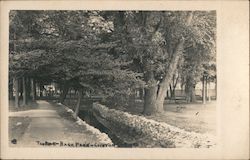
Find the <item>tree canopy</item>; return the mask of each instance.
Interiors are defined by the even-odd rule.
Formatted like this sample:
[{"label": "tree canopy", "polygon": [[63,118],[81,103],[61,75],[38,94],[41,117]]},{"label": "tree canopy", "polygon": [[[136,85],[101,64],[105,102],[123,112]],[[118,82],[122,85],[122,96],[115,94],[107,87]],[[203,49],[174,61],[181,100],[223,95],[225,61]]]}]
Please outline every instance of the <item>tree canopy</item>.
[{"label": "tree canopy", "polygon": [[160,111],[163,105],[163,101],[166,95],[166,91],[174,75],[178,71],[182,78],[186,80],[192,77],[192,81],[199,81],[204,73],[209,74],[212,80],[216,76],[215,72],[216,68],[215,62],[216,44],[216,11],[10,11],[10,56],[10,77],[20,77],[25,76],[47,81],[51,81],[63,84],[67,83],[72,86],[89,89],[95,91],[101,92],[108,96],[128,95],[132,94],[131,89],[140,88],[145,88],[145,113],[151,113]]}]

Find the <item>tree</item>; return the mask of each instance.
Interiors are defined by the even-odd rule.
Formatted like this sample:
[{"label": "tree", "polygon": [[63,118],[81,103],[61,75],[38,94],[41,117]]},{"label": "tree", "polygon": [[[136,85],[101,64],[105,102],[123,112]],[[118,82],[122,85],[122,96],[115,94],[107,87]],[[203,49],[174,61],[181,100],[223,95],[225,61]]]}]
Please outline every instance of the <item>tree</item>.
[{"label": "tree", "polygon": [[182,56],[188,54],[186,49],[199,45],[209,51],[214,47],[215,41],[215,12],[211,11],[187,11],[181,12],[177,11],[159,12],[146,12],[141,11],[137,12],[119,12],[115,13],[116,21],[114,22],[115,26],[114,30],[117,31],[117,36],[121,37],[123,48],[123,52],[127,52],[133,61],[141,70],[143,74],[143,79],[146,83],[145,89],[144,106],[144,114],[151,114],[158,113],[163,111],[163,105],[167,89],[169,86]]},{"label": "tree", "polygon": [[[21,26],[23,28],[28,28],[28,30],[24,30],[22,34],[18,35],[18,39],[10,38],[10,46],[13,44],[18,44],[17,53],[10,55],[10,70],[11,76],[29,77],[35,79],[42,86],[43,83],[54,81],[58,83],[64,88],[61,97],[61,103],[65,98],[69,87],[73,86],[81,88],[88,88],[96,91],[100,91],[109,96],[114,96],[114,93],[124,93],[124,89],[127,89],[139,81],[138,77],[141,75],[131,71],[127,66],[129,64],[119,57],[114,57],[110,51],[116,44],[115,42],[106,42],[107,35],[112,31],[112,23],[104,19],[98,12],[94,11],[90,12],[84,11],[17,11],[15,16],[20,18],[12,21],[14,22],[18,20],[21,23],[12,23],[10,28],[17,28]],[[10,47],[10,54],[14,50]],[[26,20],[30,18],[30,22]]]},{"label": "tree", "polygon": [[[56,82],[64,86],[72,86],[83,87],[107,95],[109,98],[117,96],[124,97],[130,96],[134,93],[134,89],[144,88],[144,114],[151,114],[162,112],[167,89],[170,85],[176,72],[178,65],[181,65],[183,56],[188,65],[188,57],[193,57],[199,53],[202,57],[213,52],[215,44],[215,11],[167,11],[163,12],[159,11],[146,12],[142,11],[110,12],[106,11],[16,11],[11,13],[10,40],[10,75],[14,77],[25,77],[37,80],[39,79],[41,84],[50,81]],[[191,55],[190,47],[195,51]]]},{"label": "tree", "polygon": [[[214,82],[216,86],[217,81],[216,83],[216,70],[215,57],[214,59],[208,62],[203,64],[203,73],[202,77],[203,91],[203,104],[207,104],[206,103],[207,98],[210,102],[211,99],[209,98],[211,98],[209,94],[208,85],[210,82]],[[216,89],[218,87],[215,87],[215,92],[217,92]]]},{"label": "tree", "polygon": [[172,81],[169,87],[170,91],[171,98],[174,98],[175,100],[175,90],[177,85],[179,81],[180,74],[179,73],[179,69],[177,69],[177,71],[173,76]]}]

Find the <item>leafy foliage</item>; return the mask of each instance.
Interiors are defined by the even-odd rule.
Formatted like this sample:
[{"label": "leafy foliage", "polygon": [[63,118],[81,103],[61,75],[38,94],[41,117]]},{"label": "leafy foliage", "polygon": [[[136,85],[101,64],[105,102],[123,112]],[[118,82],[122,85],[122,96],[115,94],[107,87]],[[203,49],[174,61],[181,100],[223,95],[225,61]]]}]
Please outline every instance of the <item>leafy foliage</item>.
[{"label": "leafy foliage", "polygon": [[183,77],[190,74],[194,77],[200,77],[204,72],[211,73],[211,77],[215,77],[214,73],[216,66],[210,62],[215,58],[216,20],[216,11],[118,11],[10,11],[10,77],[28,76],[42,80],[46,80],[53,81],[64,84],[65,82],[75,87],[82,87],[89,90],[106,95],[110,97],[120,95],[120,97],[129,96],[134,92],[130,89],[144,87],[146,82],[148,87],[150,82],[145,79],[145,74],[149,71],[153,71],[155,80],[159,82],[169,71],[169,66],[174,55],[174,52],[180,39],[185,38],[185,48],[179,65]]},{"label": "leafy foliage", "polygon": [[141,11],[130,11],[128,12],[119,12],[114,13],[115,20],[114,21],[115,29],[114,36],[116,39],[118,36],[121,40],[120,46],[116,48],[118,54],[122,54],[127,53],[127,57],[131,59],[133,62],[132,68],[137,71],[144,73],[149,70],[154,70],[155,78],[160,81],[164,75],[168,72],[168,68],[175,49],[175,47],[181,37],[185,37],[185,48],[182,62],[186,62],[185,68],[194,64],[196,64],[196,77],[201,74],[198,68],[204,63],[208,62],[215,56],[216,26],[216,15],[215,11],[193,11],[192,22],[187,25],[186,20],[190,12],[176,11],[153,12]]}]

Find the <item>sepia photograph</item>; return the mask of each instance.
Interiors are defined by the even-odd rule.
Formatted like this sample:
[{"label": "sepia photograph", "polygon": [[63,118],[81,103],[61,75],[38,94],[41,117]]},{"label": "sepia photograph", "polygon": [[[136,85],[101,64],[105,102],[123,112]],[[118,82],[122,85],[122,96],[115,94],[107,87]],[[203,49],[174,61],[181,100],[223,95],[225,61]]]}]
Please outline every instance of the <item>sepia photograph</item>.
[{"label": "sepia photograph", "polygon": [[157,2],[145,1],[137,2],[120,2],[109,1],[109,3],[88,2],[71,2],[59,3],[59,1],[43,2],[29,2],[17,1],[1,3],[1,50],[1,98],[1,159],[57,159],[185,159],[219,159],[244,158],[249,157],[249,52],[249,39],[247,35],[249,28],[246,3],[206,2],[164,2],[160,0]]},{"label": "sepia photograph", "polygon": [[9,105],[9,142],[11,147],[144,147],[149,148],[153,147],[174,148],[179,147],[190,148],[208,148],[216,146],[216,11],[78,11],[51,11],[11,10],[9,14]]}]

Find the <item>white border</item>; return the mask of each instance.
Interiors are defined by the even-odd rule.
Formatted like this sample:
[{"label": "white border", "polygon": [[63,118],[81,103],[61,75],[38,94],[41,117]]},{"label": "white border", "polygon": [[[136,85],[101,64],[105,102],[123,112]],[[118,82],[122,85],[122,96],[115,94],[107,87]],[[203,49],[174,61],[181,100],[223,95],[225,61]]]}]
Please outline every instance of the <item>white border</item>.
[{"label": "white border", "polygon": [[[249,72],[248,68],[249,60],[249,16],[248,1],[242,1],[163,1],[159,0],[155,1],[97,1],[99,0],[89,1],[1,1],[1,6],[0,10],[1,16],[1,73],[1,93],[0,101],[1,103],[1,158],[27,158],[42,159],[46,158],[69,159],[77,158],[82,159],[161,159],[209,159],[238,158],[240,159],[249,157],[249,76]],[[57,149],[45,148],[41,149],[25,148],[9,148],[7,140],[8,138],[8,86],[8,11],[12,9],[53,10],[134,10],[216,10],[218,15],[217,20],[217,26],[218,36],[217,47],[218,101],[218,109],[217,114],[218,124],[218,132],[221,144],[217,149],[165,149],[161,148],[143,149],[135,148],[137,149],[97,148],[81,148]]]}]

